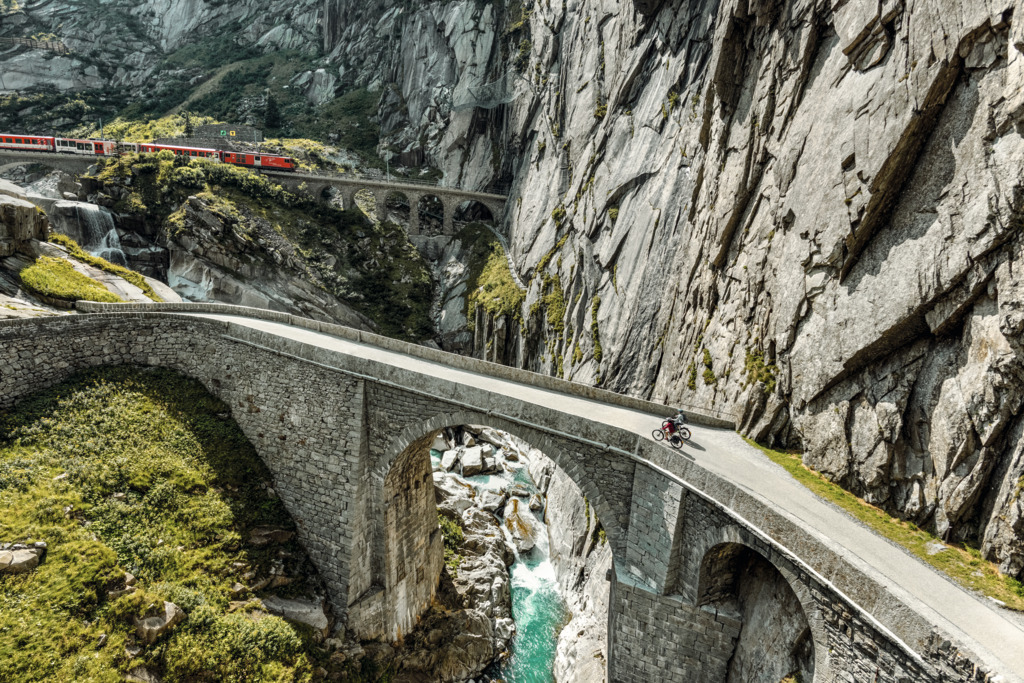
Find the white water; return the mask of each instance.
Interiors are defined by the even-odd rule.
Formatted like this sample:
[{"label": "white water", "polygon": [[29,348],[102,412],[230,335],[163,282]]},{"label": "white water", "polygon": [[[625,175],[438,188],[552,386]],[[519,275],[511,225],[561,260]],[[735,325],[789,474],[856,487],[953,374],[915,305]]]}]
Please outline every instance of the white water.
[{"label": "white water", "polygon": [[127,266],[127,259],[122,247],[111,213],[106,209],[96,205],[85,203],[78,203],[76,209],[79,233],[82,237],[81,247],[93,255],[98,256],[118,265]]}]

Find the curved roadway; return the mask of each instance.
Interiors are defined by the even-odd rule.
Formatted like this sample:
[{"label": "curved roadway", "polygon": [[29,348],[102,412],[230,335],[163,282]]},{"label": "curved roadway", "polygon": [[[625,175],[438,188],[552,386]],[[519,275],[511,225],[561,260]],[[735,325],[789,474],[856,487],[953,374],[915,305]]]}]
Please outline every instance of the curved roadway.
[{"label": "curved roadway", "polygon": [[[968,592],[897,546],[863,527],[851,517],[823,501],[730,430],[692,426],[694,447],[686,447],[679,457],[689,459],[801,523],[804,528],[839,547],[849,561],[887,585],[892,592],[940,628],[969,647],[1007,681],[1024,681],[1024,631],[1020,616],[995,606],[991,601]],[[454,369],[444,364],[286,324],[238,316],[195,313],[190,315],[221,320],[343,354],[371,360],[517,398],[565,413],[627,430],[648,438],[659,416],[460,369]]]}]

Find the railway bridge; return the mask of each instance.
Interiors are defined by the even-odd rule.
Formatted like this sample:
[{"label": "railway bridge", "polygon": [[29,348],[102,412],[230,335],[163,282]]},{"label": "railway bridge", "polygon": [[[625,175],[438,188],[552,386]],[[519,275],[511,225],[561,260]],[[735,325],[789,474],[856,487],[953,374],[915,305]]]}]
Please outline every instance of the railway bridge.
[{"label": "railway bridge", "polygon": [[365,638],[395,640],[410,631],[435,594],[443,562],[428,452],[430,440],[443,427],[470,423],[505,429],[542,450],[579,487],[605,530],[614,556],[609,581],[607,672],[610,681],[724,682],[730,680],[777,682],[798,670],[815,683],[854,682],[1024,681],[1024,630],[990,602],[968,593],[811,494],[742,441],[725,423],[696,416],[692,443],[679,453],[649,439],[667,407],[590,387],[286,314],[217,304],[108,305],[79,302],[80,315],[0,322],[0,409],[85,367],[125,364],[169,367],[196,378],[226,403],[272,473],[275,487],[297,524],[301,540],[325,582],[337,622]]},{"label": "railway bridge", "polygon": [[[332,175],[273,171],[261,171],[267,176],[294,192],[302,187],[315,197],[320,197],[327,188],[334,187],[341,193],[343,205],[346,209],[355,207],[355,196],[362,191],[373,197],[375,217],[379,220],[386,219],[388,202],[396,200],[409,208],[409,235],[432,234],[454,235],[457,215],[470,210],[485,220],[490,218],[499,230],[507,197],[493,192],[474,191],[410,181],[393,181],[371,178],[349,173]],[[0,170],[11,166],[32,163],[63,171],[78,176],[96,161],[95,157],[80,155],[31,152],[0,151]]]}]

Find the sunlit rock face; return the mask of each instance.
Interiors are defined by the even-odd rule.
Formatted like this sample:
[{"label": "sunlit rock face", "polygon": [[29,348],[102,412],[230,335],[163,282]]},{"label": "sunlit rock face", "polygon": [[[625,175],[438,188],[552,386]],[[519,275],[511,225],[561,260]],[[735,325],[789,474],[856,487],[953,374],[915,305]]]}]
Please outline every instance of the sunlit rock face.
[{"label": "sunlit rock face", "polygon": [[579,0],[515,3],[304,0],[284,6],[255,0],[236,3],[163,0],[124,7],[142,29],[130,32],[110,12],[64,16],[58,2],[47,6],[49,26],[68,21],[68,45],[87,50],[86,39],[108,30],[93,63],[50,62],[31,77],[67,88],[90,87],[90,78],[125,87],[149,82],[156,55],[181,46],[198,26],[263,50],[296,47],[325,57],[303,87],[312,103],[357,87],[379,93],[380,146],[402,163],[436,167],[444,183],[478,189],[500,184],[510,194],[504,223],[517,271],[528,287],[522,323],[476,324],[509,335],[497,360],[675,404],[692,404],[735,413],[744,433],[767,442],[804,448],[806,462],[872,502],[951,538],[976,542],[1011,575],[1024,573],[1024,458],[1021,454],[1021,254],[1022,78],[1024,39],[1015,0],[920,0],[831,3],[807,0]]}]

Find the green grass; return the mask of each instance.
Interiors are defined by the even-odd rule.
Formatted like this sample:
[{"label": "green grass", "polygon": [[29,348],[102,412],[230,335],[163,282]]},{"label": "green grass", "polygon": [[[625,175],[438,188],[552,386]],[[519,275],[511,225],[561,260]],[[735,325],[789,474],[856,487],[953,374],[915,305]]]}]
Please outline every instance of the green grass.
[{"label": "green grass", "polygon": [[[917,527],[913,524],[891,516],[884,511],[867,503],[803,465],[800,454],[776,451],[745,439],[750,444],[762,452],[771,460],[782,467],[799,482],[821,498],[833,503],[884,537],[902,546],[924,562],[938,569],[960,584],[1003,602],[1011,609],[1024,611],[1024,585],[1010,577],[1000,574],[997,565],[982,558],[978,550],[967,546],[946,544],[932,534]],[[935,554],[929,554],[928,546],[941,542],[946,548]]]},{"label": "green grass", "polygon": [[[303,556],[298,542],[253,549],[244,542],[251,527],[263,524],[295,528],[279,499],[269,497],[259,484],[271,478],[222,402],[209,395],[199,383],[167,370],[104,368],[81,373],[59,387],[32,396],[0,416],[0,538],[9,541],[45,540],[49,547],[48,558],[34,571],[0,580],[0,681],[122,681],[127,670],[143,664],[167,682],[208,680],[227,681],[309,680],[312,652],[308,634],[275,617],[226,612],[233,582],[248,583],[243,574],[251,570],[264,577],[279,548],[294,557]],[[169,634],[130,661],[124,648],[133,638],[133,619],[154,612],[166,599],[176,603],[189,616]],[[139,578],[136,592],[112,599],[107,592],[122,587],[126,569]],[[278,591],[308,591],[304,577]]]},{"label": "green grass", "polygon": [[69,262],[63,259],[42,256],[31,265],[22,270],[19,274],[22,285],[28,290],[41,295],[70,302],[80,300],[114,303],[123,302],[120,298],[111,292],[99,282],[75,270]]},{"label": "green grass", "polygon": [[160,303],[164,300],[159,297],[141,274],[119,265],[113,264],[100,257],[90,254],[80,247],[74,240],[67,236],[59,233],[50,233],[48,241],[61,245],[67,249],[71,257],[104,271],[121,277],[137,287],[149,298],[155,302]]}]

